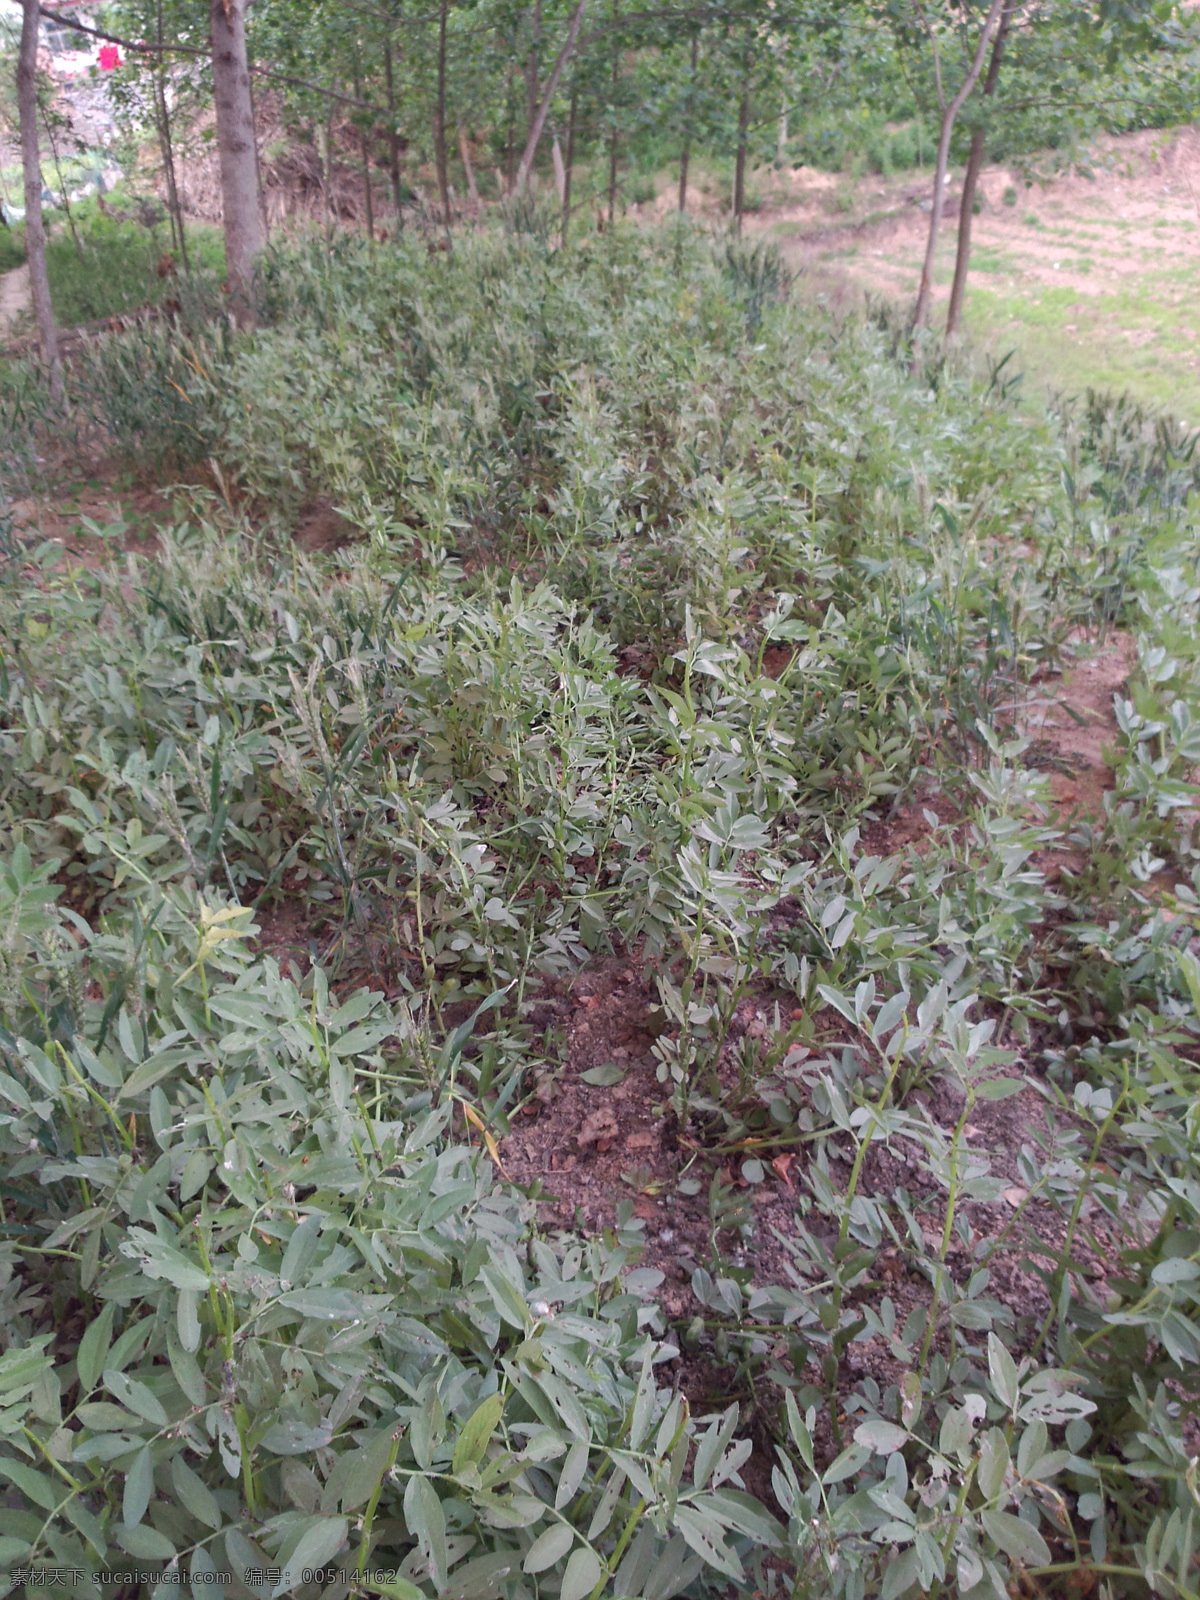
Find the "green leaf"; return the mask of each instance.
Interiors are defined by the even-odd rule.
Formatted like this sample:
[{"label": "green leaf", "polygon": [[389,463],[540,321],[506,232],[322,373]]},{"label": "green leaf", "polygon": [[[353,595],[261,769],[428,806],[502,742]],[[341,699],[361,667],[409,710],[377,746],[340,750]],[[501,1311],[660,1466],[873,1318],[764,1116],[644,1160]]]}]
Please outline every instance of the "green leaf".
[{"label": "green leaf", "polygon": [[50,1342],[51,1335],[45,1335],[32,1340],[28,1345],[10,1348],[0,1358],[0,1396],[5,1397],[5,1403],[10,1403],[22,1392],[32,1388],[53,1365],[53,1358],[43,1353]]},{"label": "green leaf", "polygon": [[469,1560],[455,1568],[441,1594],[440,1600],[495,1600],[501,1593],[504,1580],[519,1567],[519,1552],[515,1550],[501,1550]]},{"label": "green leaf", "polygon": [[431,1578],[439,1589],[444,1585],[447,1575],[445,1519],[441,1504],[433,1486],[426,1478],[414,1476],[409,1479],[404,1496],[404,1515],[410,1531],[416,1538],[429,1567]]},{"label": "green leaf", "polygon": [[108,1369],[103,1374],[105,1386],[120,1402],[146,1421],[158,1427],[166,1426],[169,1421],[167,1414],[157,1399],[146,1385],[123,1373]]},{"label": "green leaf", "polygon": [[528,1574],[535,1574],[553,1566],[569,1552],[575,1540],[574,1531],[569,1525],[556,1522],[546,1529],[534,1542],[525,1556],[523,1571]]},{"label": "green leaf", "polygon": [[993,1426],[985,1435],[981,1443],[977,1482],[986,1500],[993,1500],[1001,1493],[1010,1463],[1010,1451],[1003,1432]]},{"label": "green leaf", "polygon": [[298,1290],[280,1295],[280,1303],[286,1307],[300,1313],[303,1317],[318,1320],[343,1320],[348,1321],[361,1315],[363,1307],[353,1291],[335,1288],[321,1289]]},{"label": "green leaf", "polygon": [[515,1286],[500,1267],[494,1262],[490,1262],[481,1269],[480,1277],[487,1288],[495,1306],[501,1317],[518,1331],[527,1332],[531,1326],[531,1316],[522,1291]]},{"label": "green leaf", "polygon": [[222,1600],[224,1593],[224,1582],[218,1580],[219,1570],[207,1548],[202,1545],[196,1547],[192,1554],[190,1566],[190,1572],[192,1579],[192,1591],[194,1595],[204,1594],[210,1596],[212,1600]]},{"label": "green leaf", "polygon": [[26,1540],[9,1536],[0,1536],[0,1567],[6,1567],[18,1565],[29,1552],[32,1547]]},{"label": "green leaf", "polygon": [[301,1574],[305,1568],[321,1568],[336,1555],[347,1538],[348,1524],[345,1518],[319,1518],[307,1529],[291,1554],[272,1592],[272,1600],[291,1591],[302,1581]]},{"label": "green leaf", "polygon": [[564,1460],[554,1501],[555,1509],[560,1511],[569,1504],[577,1492],[587,1471],[589,1456],[589,1447],[586,1442],[578,1441],[571,1445]]},{"label": "green leaf", "polygon": [[828,1486],[840,1482],[856,1473],[870,1458],[872,1451],[867,1447],[855,1443],[846,1447],[822,1474],[822,1483]]},{"label": "green leaf", "polygon": [[693,1483],[698,1490],[704,1487],[733,1435],[738,1419],[739,1409],[736,1404],[729,1407],[720,1418],[713,1422],[701,1437],[697,1446],[693,1469]]},{"label": "green leaf", "polygon": [[327,1418],[322,1418],[315,1424],[309,1424],[299,1417],[292,1415],[283,1418],[266,1430],[260,1441],[264,1448],[278,1455],[289,1456],[299,1456],[328,1445],[332,1437],[332,1425]]},{"label": "green leaf", "polygon": [[121,1253],[138,1262],[149,1278],[171,1282],[178,1289],[207,1292],[210,1284],[209,1276],[198,1263],[145,1229],[131,1227],[128,1238],[119,1245]]},{"label": "green leaf", "polygon": [[606,1063],[580,1073],[580,1080],[590,1085],[600,1087],[609,1087],[620,1083],[625,1075],[625,1070],[614,1063]]},{"label": "green leaf", "polygon": [[144,1445],[135,1458],[125,1477],[122,1507],[122,1518],[126,1528],[134,1528],[142,1521],[153,1493],[153,1467],[149,1447]]},{"label": "green leaf", "polygon": [[503,1395],[496,1393],[483,1400],[466,1422],[456,1442],[453,1456],[452,1471],[457,1474],[482,1459],[494,1431],[503,1413],[505,1400]]},{"label": "green leaf", "polygon": [[[270,1563],[260,1549],[236,1527],[227,1527],[223,1536],[229,1566],[242,1583],[255,1595],[266,1596],[265,1572]],[[264,1572],[264,1580],[251,1583],[248,1579],[248,1575],[254,1568]]]},{"label": "green leaf", "polygon": [[979,1098],[986,1101],[1000,1101],[1020,1093],[1025,1086],[1025,1079],[1002,1078],[987,1080],[977,1085],[976,1092]]},{"label": "green leaf", "polygon": [[111,1342],[115,1308],[113,1302],[106,1302],[96,1319],[89,1325],[80,1341],[76,1357],[80,1391],[84,1395],[90,1394],[98,1382]]},{"label": "green leaf", "polygon": [[362,1586],[368,1590],[386,1596],[390,1600],[429,1600],[423,1591],[407,1580],[399,1576],[387,1581],[372,1580],[369,1575],[363,1581]]},{"label": "green leaf", "polygon": [[1007,1512],[984,1510],[979,1513],[984,1529],[999,1549],[1015,1561],[1024,1566],[1042,1566],[1050,1564],[1050,1552],[1040,1533],[1020,1518]]},{"label": "green leaf", "polygon": [[49,1511],[54,1509],[69,1491],[66,1484],[57,1485],[45,1475],[23,1464],[5,1458],[0,1460],[0,1476],[4,1477],[36,1504]]},{"label": "green leaf", "polygon": [[872,1417],[855,1429],[854,1438],[856,1442],[877,1454],[888,1455],[901,1449],[910,1437],[907,1430],[879,1417]]},{"label": "green leaf", "polygon": [[656,1388],[652,1367],[652,1351],[648,1344],[643,1357],[642,1368],[633,1404],[629,1432],[629,1443],[632,1450],[639,1450],[652,1424],[656,1394]]},{"label": "green leaf", "polygon": [[989,1372],[993,1389],[1001,1404],[1010,1411],[1015,1409],[1019,1397],[1020,1387],[1017,1366],[1012,1356],[993,1332],[988,1334],[988,1354]]},{"label": "green leaf", "polygon": [[735,1551],[726,1544],[721,1536],[723,1529],[716,1519],[688,1505],[681,1504],[677,1507],[674,1520],[676,1527],[692,1550],[707,1564],[736,1581],[741,1581],[743,1574],[741,1564]]},{"label": "green leaf", "polygon": [[317,1251],[317,1244],[325,1217],[320,1211],[315,1211],[304,1219],[288,1241],[288,1247],[283,1253],[283,1261],[278,1272],[280,1287],[286,1290],[296,1283],[301,1283]]},{"label": "green leaf", "polygon": [[180,1288],[178,1293],[177,1308],[177,1328],[180,1345],[185,1352],[192,1354],[198,1349],[201,1335],[197,1306],[197,1291]]},{"label": "green leaf", "polygon": [[187,1399],[195,1406],[203,1405],[207,1397],[207,1387],[201,1370],[193,1354],[185,1348],[175,1327],[167,1326],[167,1343],[168,1357],[173,1375]]},{"label": "green leaf", "polygon": [[563,1577],[559,1600],[585,1600],[600,1581],[604,1569],[594,1551],[588,1546],[581,1546],[574,1551],[569,1560]]},{"label": "green leaf", "polygon": [[76,1409],[75,1416],[84,1427],[95,1432],[131,1429],[137,1431],[142,1420],[122,1407],[107,1401],[81,1403]]},{"label": "green leaf", "polygon": [[353,1453],[347,1468],[341,1498],[342,1510],[349,1512],[366,1503],[386,1470],[395,1442],[389,1429],[373,1435],[363,1447]]},{"label": "green leaf", "polygon": [[918,1552],[914,1547],[909,1547],[897,1558],[888,1562],[880,1595],[880,1600],[894,1600],[919,1580],[920,1560]]},{"label": "green leaf", "polygon": [[152,1527],[143,1524],[135,1527],[118,1526],[115,1531],[117,1541],[127,1553],[138,1559],[153,1560],[170,1560],[176,1556],[176,1548],[168,1537]]},{"label": "green leaf", "polygon": [[103,1528],[98,1519],[82,1505],[78,1498],[70,1499],[64,1508],[64,1513],[77,1530],[81,1533],[102,1560],[107,1555],[107,1544]]},{"label": "green leaf", "polygon": [[182,1455],[176,1455],[172,1462],[172,1481],[175,1492],[182,1506],[207,1527],[215,1531],[221,1527],[223,1518],[220,1507],[213,1493],[197,1474],[188,1466]]}]

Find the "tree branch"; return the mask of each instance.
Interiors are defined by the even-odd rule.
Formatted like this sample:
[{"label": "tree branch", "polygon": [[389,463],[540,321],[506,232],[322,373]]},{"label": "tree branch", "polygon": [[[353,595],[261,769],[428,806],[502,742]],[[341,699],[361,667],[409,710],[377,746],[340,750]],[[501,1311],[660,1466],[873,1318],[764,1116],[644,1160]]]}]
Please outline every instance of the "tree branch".
[{"label": "tree branch", "polygon": [[567,38],[555,62],[528,136],[527,143],[519,164],[514,184],[514,194],[521,195],[524,190],[544,125],[549,106],[555,92],[564,67],[574,50],[583,16],[589,0],[579,0],[570,22]]},{"label": "tree branch", "polygon": [[[38,8],[40,16],[69,29],[118,46],[132,53],[151,55],[185,55],[198,58],[208,58],[208,49],[175,43],[159,45],[132,41],[103,30],[89,26],[42,5]],[[251,65],[249,69],[252,74],[310,91],[329,99],[382,115],[382,108],[373,103],[266,67]]]}]

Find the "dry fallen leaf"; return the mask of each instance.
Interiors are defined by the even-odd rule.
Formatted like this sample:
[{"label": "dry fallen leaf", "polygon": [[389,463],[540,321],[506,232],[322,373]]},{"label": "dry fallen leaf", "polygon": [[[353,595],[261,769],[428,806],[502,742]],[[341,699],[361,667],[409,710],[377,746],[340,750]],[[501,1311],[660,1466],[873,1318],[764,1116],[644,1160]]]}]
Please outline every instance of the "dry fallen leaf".
[{"label": "dry fallen leaf", "polygon": [[790,1177],[790,1168],[795,1159],[795,1152],[785,1152],[774,1157],[771,1162],[772,1168],[780,1180],[789,1190],[793,1188]]},{"label": "dry fallen leaf", "polygon": [[614,1140],[618,1132],[618,1125],[615,1113],[609,1105],[601,1105],[586,1116],[576,1137],[580,1150],[592,1144],[600,1145],[602,1141]]},{"label": "dry fallen leaf", "polygon": [[1014,1185],[1004,1191],[1003,1198],[1014,1208],[1018,1208],[1027,1197],[1029,1191],[1022,1186]]}]

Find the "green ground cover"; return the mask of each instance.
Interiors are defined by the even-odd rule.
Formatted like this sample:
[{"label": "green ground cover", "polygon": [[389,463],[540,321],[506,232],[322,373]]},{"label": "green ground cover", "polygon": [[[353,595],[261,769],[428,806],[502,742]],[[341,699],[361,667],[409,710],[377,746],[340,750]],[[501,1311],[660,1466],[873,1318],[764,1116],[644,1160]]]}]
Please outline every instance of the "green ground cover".
[{"label": "green ground cover", "polygon": [[[68,372],[70,411],[54,412],[29,368],[3,374],[9,482],[65,441],[211,483],[148,550],[79,569],[6,523],[0,605],[1,1473],[10,1485],[0,1556],[15,1565],[180,1567],[231,1600],[346,1594],[355,1577],[392,1600],[669,1600],[676,1594],[900,1596],[1193,1593],[1199,1528],[1192,1432],[1200,1362],[1200,1156],[1196,1151],[1200,966],[1191,950],[1200,880],[1192,817],[1199,709],[1197,465],[1180,430],[1125,405],[1085,404],[1037,418],[940,364],[916,376],[888,326],[829,318],[792,295],[770,251],[712,244],[688,229],[586,236],[567,254],[531,233],[463,235],[450,253],[341,240],[277,253],[264,275],[260,328],[150,325],[87,343]],[[673,1130],[672,1202],[705,1206],[711,1249],[690,1280],[696,1315],[669,1319],[630,1203],[589,1236],[555,1226],[489,1159],[569,1068],[537,999],[616,949],[655,996],[654,1118]],[[1118,701],[1111,790],[1098,814],[1065,824],[1020,725],[1057,667],[1120,629],[1136,636],[1136,666]],[[777,1278],[756,1271],[752,1191],[788,1155],[796,1196]],[[331,497],[359,537],[335,555],[301,556],[288,532],[315,494]],[[256,918],[298,910],[311,960],[289,966],[258,944]],[[717,1374],[729,1406],[693,1415],[688,1362]],[[870,829],[925,811],[923,839],[875,852]],[[1022,1094],[1021,1131],[981,1144],[977,1120]],[[761,1037],[734,1026],[752,996],[782,1008]],[[892,1363],[881,1383],[856,1358],[873,1340]],[[1020,1294],[994,1272],[1032,1260]]]}]

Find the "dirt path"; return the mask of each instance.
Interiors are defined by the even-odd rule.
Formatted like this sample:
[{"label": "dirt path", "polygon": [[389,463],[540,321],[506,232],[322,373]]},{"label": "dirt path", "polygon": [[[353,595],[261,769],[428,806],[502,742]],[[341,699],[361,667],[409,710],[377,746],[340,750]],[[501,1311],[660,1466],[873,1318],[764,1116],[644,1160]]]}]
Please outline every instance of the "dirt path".
[{"label": "dirt path", "polygon": [[12,331],[23,314],[30,310],[31,304],[28,265],[23,265],[0,275],[0,339]]}]

